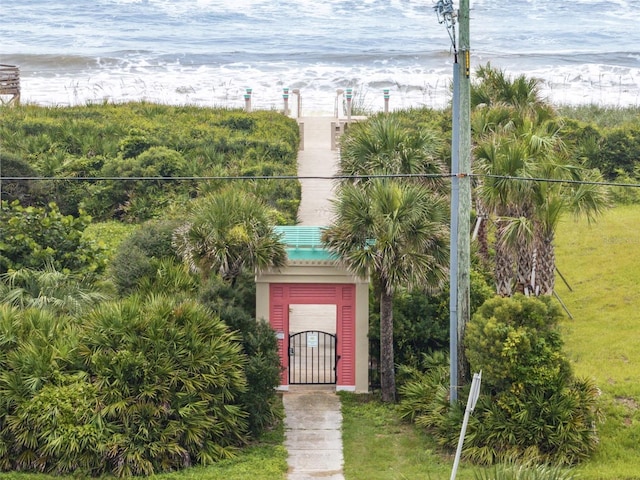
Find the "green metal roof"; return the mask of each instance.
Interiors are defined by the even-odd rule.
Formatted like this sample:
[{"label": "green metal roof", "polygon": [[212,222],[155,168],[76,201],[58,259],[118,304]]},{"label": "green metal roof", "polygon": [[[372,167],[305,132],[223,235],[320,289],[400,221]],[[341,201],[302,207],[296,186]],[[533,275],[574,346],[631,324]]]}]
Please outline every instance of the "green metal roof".
[{"label": "green metal roof", "polygon": [[328,251],[324,247],[321,240],[322,227],[316,226],[277,226],[275,229],[287,246],[287,252],[289,260],[332,260],[336,258]]}]

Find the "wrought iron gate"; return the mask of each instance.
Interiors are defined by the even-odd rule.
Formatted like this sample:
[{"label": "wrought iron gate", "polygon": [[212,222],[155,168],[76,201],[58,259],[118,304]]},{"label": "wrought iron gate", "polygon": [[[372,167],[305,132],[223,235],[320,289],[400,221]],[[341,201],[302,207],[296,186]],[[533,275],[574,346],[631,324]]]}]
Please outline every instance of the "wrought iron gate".
[{"label": "wrought iron gate", "polygon": [[319,331],[304,331],[289,335],[289,384],[336,384],[337,380],[336,368],[338,359],[336,351],[337,335]]}]

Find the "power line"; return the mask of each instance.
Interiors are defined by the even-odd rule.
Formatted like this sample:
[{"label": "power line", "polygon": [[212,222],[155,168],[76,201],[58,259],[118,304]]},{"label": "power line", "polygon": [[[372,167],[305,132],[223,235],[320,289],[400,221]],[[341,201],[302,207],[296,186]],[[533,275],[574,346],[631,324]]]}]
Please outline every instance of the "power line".
[{"label": "power line", "polygon": [[187,181],[231,181],[242,180],[246,181],[277,180],[326,180],[330,181],[341,180],[360,180],[386,178],[452,178],[456,176],[468,176],[474,178],[490,178],[524,182],[557,183],[611,187],[640,188],[640,183],[625,183],[605,181],[597,181],[566,179],[554,179],[538,177],[524,177],[504,175],[482,174],[460,174],[456,175],[448,173],[440,174],[421,174],[374,174],[352,175],[314,176],[286,175],[254,176],[232,176],[228,175],[212,176],[182,176],[168,177],[146,176],[112,176],[90,177],[83,176],[73,177],[50,177],[44,176],[34,177],[12,176],[1,176],[2,181],[83,181],[87,182],[106,181],[143,181],[164,182]]},{"label": "power line", "polygon": [[624,183],[601,181],[575,180],[569,179],[552,179],[532,177],[522,177],[502,175],[480,174],[472,174],[471,177],[477,177],[501,179],[519,181],[555,183],[573,184],[580,185],[608,186],[617,187],[621,187],[640,188],[640,183]]},{"label": "power line", "polygon": [[452,174],[368,174],[364,175],[350,175],[316,176],[283,175],[261,176],[186,176],[165,177],[149,176],[127,177],[112,176],[106,177],[47,177],[43,176],[39,177],[2,177],[2,181],[85,181],[89,182],[94,181],[189,181],[230,180],[348,180],[384,178],[449,178],[453,176]]}]

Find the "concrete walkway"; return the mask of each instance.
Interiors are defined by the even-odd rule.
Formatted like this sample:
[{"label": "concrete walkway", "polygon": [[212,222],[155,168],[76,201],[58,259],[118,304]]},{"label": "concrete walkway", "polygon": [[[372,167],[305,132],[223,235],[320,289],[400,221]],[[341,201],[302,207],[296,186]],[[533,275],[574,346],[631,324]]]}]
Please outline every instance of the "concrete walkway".
[{"label": "concrete walkway", "polygon": [[335,392],[335,386],[289,386],[290,390],[283,394],[285,413],[285,446],[288,452],[288,480],[311,480],[316,479],[343,480],[342,421],[339,398]]},{"label": "concrete walkway", "polygon": [[[331,125],[336,119],[332,117],[302,117],[299,121],[303,130],[303,149],[298,152],[298,175],[305,177],[332,177],[338,169],[339,154],[338,150],[331,150]],[[331,223],[331,199],[334,194],[335,183],[329,179],[301,179],[301,201],[298,212],[299,225],[308,226],[325,226]]]},{"label": "concrete walkway", "polygon": [[[324,386],[315,385],[311,386],[290,386],[289,391],[282,394],[285,412],[285,446],[288,452],[288,480],[343,480],[342,419],[339,397],[335,394],[335,385]],[[331,117],[304,117],[299,120],[303,124],[304,138],[304,149],[298,152],[298,174],[302,176],[331,177],[337,171],[338,161],[338,151],[331,149],[331,122],[336,120]],[[309,226],[325,226],[331,223],[331,199],[334,193],[334,181],[325,179],[302,179],[301,202],[298,213],[299,224]]]}]

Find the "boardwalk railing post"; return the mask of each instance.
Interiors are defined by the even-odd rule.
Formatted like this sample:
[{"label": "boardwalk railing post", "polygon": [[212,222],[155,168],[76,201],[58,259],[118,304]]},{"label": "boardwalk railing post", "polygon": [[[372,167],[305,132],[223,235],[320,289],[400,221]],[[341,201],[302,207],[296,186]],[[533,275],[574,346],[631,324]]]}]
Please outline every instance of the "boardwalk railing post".
[{"label": "boardwalk railing post", "polygon": [[250,113],[251,111],[251,101],[252,89],[247,87],[244,95],[245,103],[245,112]]},{"label": "boardwalk railing post", "polygon": [[299,149],[300,150],[304,150],[304,122],[299,121],[298,123],[299,127],[300,140]]},{"label": "boardwalk railing post", "polygon": [[344,90],[342,89],[338,89],[337,88],[336,93],[334,108],[334,116],[335,118],[339,118],[339,103],[340,97],[344,95]]},{"label": "boardwalk railing post", "polygon": [[284,111],[284,115],[287,116],[289,115],[289,88],[283,88]]},{"label": "boardwalk railing post", "polygon": [[[19,105],[20,101],[20,72],[19,67],[12,65],[0,64],[0,103],[10,105]],[[11,98],[5,102],[5,99],[1,98],[4,96],[11,96]]]},{"label": "boardwalk railing post", "polygon": [[300,89],[297,88],[292,90],[292,93],[297,96],[297,118],[301,118],[302,108],[302,100],[300,92]]}]

